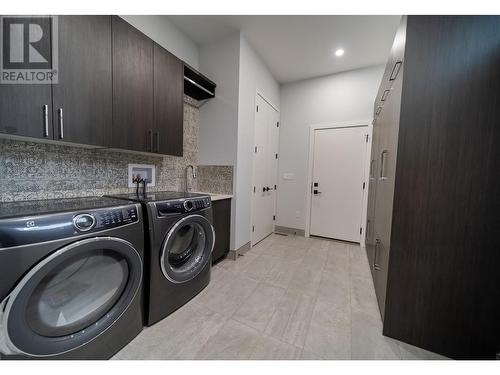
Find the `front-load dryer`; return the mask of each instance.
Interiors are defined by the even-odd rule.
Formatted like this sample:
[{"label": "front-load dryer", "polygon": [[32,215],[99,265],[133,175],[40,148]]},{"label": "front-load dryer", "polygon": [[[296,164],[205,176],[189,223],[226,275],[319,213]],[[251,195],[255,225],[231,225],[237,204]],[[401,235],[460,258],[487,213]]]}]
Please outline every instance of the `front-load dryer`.
[{"label": "front-load dryer", "polygon": [[67,359],[108,359],[134,338],[143,329],[143,263],[144,241],[143,223],[140,205],[115,199],[99,197],[10,203],[0,203],[0,351],[2,358]]},{"label": "front-load dryer", "polygon": [[153,192],[146,195],[119,195],[114,197],[142,202],[147,222],[147,245],[146,258],[148,259],[146,292],[146,325],[151,325],[167,316],[193,298],[209,284],[211,272],[211,256],[215,241],[215,234],[212,222],[212,210],[210,197],[206,195],[176,192]]}]

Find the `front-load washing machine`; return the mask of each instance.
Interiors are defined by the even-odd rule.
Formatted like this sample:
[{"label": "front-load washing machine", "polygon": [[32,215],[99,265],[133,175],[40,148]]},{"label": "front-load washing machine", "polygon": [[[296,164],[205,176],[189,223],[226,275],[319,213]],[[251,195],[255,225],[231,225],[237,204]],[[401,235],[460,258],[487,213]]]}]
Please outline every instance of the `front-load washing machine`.
[{"label": "front-load washing machine", "polygon": [[134,338],[143,329],[143,263],[144,241],[143,223],[140,204],[102,197],[86,198],[7,203],[0,203],[0,351],[2,358],[67,359],[108,359]]},{"label": "front-load washing machine", "polygon": [[210,197],[206,195],[176,192],[153,192],[146,195],[118,195],[113,197],[141,202],[143,206],[147,229],[147,246],[146,257],[148,266],[146,280],[146,325],[151,325],[169,315],[194,297],[209,284],[211,272],[211,256],[215,241],[215,234],[212,222],[212,210]]}]

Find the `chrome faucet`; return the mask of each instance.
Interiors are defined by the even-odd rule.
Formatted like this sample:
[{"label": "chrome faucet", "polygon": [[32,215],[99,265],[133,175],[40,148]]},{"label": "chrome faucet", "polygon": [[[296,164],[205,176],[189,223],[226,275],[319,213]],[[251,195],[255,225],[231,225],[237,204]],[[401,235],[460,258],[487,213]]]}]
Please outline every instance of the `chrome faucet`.
[{"label": "chrome faucet", "polygon": [[185,192],[188,192],[189,190],[188,185],[189,175],[188,172],[190,167],[191,169],[191,174],[193,179],[196,179],[197,176],[195,167],[192,165],[190,164],[186,166],[186,177],[185,188]]}]

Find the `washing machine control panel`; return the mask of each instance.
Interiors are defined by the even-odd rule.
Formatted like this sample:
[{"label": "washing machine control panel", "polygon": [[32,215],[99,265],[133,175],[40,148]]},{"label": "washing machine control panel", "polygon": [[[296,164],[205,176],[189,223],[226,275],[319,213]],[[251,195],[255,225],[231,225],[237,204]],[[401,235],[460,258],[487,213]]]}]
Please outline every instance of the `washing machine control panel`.
[{"label": "washing machine control panel", "polygon": [[172,214],[186,213],[193,212],[209,208],[211,205],[211,201],[210,197],[200,197],[198,198],[188,198],[184,199],[172,200],[161,202],[157,202],[156,205],[157,211],[159,216],[164,216]]},{"label": "washing machine control panel", "polygon": [[95,228],[101,229],[108,229],[117,227],[134,222],[138,221],[138,216],[136,206],[133,207],[117,208],[105,210],[99,212],[95,214],[96,223]]}]

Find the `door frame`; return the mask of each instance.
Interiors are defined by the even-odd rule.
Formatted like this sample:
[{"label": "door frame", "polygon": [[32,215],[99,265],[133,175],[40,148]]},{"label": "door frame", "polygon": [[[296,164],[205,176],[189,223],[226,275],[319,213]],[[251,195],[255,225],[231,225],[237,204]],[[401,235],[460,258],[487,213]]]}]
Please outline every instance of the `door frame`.
[{"label": "door frame", "polygon": [[368,136],[368,141],[365,150],[363,170],[365,189],[363,189],[362,200],[362,207],[360,228],[362,228],[362,234],[360,234],[360,244],[363,248],[365,245],[364,236],[366,229],[366,223],[368,191],[368,185],[371,141],[372,133],[372,121],[370,120],[340,123],[320,124],[313,124],[309,126],[309,143],[308,160],[307,181],[305,199],[305,237],[310,237],[311,202],[312,196],[312,183],[313,175],[314,153],[314,135],[316,130],[344,128],[359,127],[366,127],[366,133]]},{"label": "door frame", "polygon": [[[277,112],[280,123],[281,121],[281,113],[279,108],[271,101],[265,96],[261,90],[257,88],[255,92],[253,112],[252,147],[252,151],[255,143],[255,133],[256,113],[256,109],[258,98],[259,97],[269,105],[273,109]],[[254,201],[255,197],[253,192],[254,180],[253,170],[254,168],[254,155],[252,152],[251,165],[251,169],[252,173],[250,191],[251,191],[250,208],[250,225],[249,229],[250,239],[250,248],[254,246],[253,239],[253,234],[252,229],[254,214]],[[275,190],[276,199],[274,209],[274,214],[276,217],[277,211],[277,191]],[[277,181],[279,181],[279,157],[278,159]],[[279,146],[280,129],[278,132],[278,144]],[[274,221],[273,226],[273,232],[276,225],[276,221]],[[278,149],[278,155],[280,155],[280,151]]]}]

